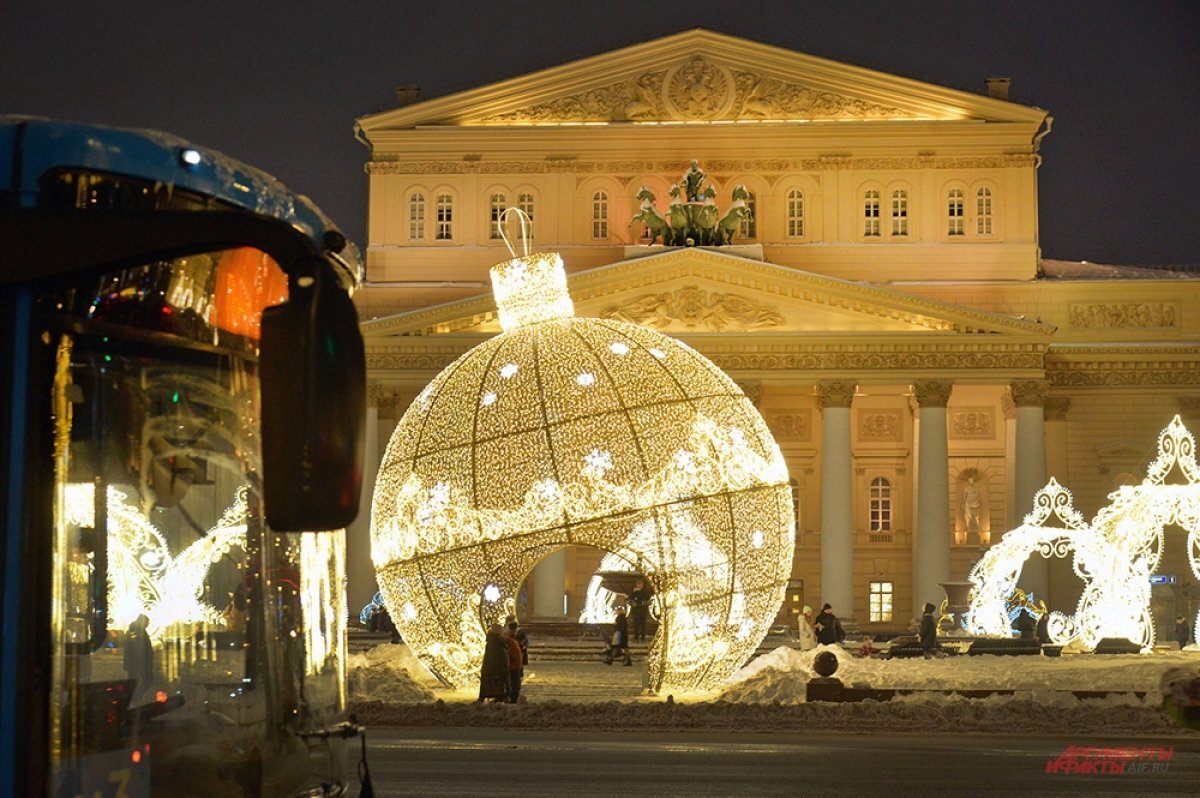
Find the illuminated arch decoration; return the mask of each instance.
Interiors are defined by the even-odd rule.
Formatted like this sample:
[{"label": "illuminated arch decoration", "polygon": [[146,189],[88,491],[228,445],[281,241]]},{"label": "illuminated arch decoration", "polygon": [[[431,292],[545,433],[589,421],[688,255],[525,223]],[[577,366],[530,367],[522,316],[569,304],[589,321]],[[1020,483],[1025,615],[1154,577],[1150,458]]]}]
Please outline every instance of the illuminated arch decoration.
[{"label": "illuminated arch decoration", "polygon": [[[1080,572],[1091,559],[1089,545],[1095,537],[1082,514],[1073,507],[1071,493],[1052,477],[1047,485],[1035,494],[1032,512],[1025,516],[1023,524],[1005,534],[1001,540],[987,551],[970,571],[968,578],[973,586],[969,613],[966,618],[966,627],[972,634],[1006,636],[1012,633],[1012,598],[1017,591],[1017,582],[1026,561],[1035,554],[1045,557],[1065,557],[1071,550],[1076,553],[1074,565],[1077,575],[1088,581],[1087,571]],[[1066,632],[1074,629],[1074,621],[1064,616],[1056,625]]]},{"label": "illuminated arch decoration", "polygon": [[[1073,568],[1085,585],[1074,615],[1051,612],[1048,629],[1054,642],[1065,643],[1077,639],[1089,649],[1106,637],[1128,638],[1149,652],[1155,640],[1151,601],[1150,576],[1155,573],[1161,560],[1166,526],[1176,525],[1187,532],[1187,553],[1193,573],[1200,579],[1200,469],[1195,460],[1195,440],[1177,415],[1159,435],[1157,458],[1148,466],[1146,478],[1138,485],[1123,486],[1108,495],[1110,503],[1099,511],[1090,524],[1084,525],[1080,515],[1070,507],[1070,495],[1053,480],[1035,498],[1035,509],[1020,527],[1011,531],[974,566],[969,577],[974,586],[968,628],[975,633],[1010,635],[1007,616],[1002,610],[1015,589],[1016,579],[1026,559],[1036,550],[1044,556],[1074,554]],[[1064,527],[1044,527],[1052,508],[1064,523]],[[1183,479],[1182,483],[1166,484],[1173,472]]]},{"label": "illuminated arch decoration", "polygon": [[632,564],[649,579],[664,608],[647,660],[651,690],[713,689],[743,664],[761,642],[782,600],[793,557],[795,524],[785,462],[765,423],[737,385],[710,361],[679,341],[625,322],[575,318],[560,257],[540,252],[498,264],[491,272],[503,332],[471,350],[440,373],[417,397],[397,426],[382,462],[373,501],[372,553],[384,599],[405,642],[436,675],[459,689],[477,684],[486,627],[513,611],[519,586],[540,559],[567,544],[591,545]]}]

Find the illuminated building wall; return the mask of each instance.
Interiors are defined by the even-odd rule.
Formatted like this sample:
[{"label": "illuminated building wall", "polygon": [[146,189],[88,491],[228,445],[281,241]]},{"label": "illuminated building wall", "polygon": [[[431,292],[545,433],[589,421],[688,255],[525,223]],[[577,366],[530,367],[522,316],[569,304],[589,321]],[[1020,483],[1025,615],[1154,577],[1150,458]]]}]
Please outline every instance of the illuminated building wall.
[{"label": "illuminated building wall", "polygon": [[[1177,412],[1194,428],[1200,421],[1200,292],[1185,274],[1042,259],[1038,239],[1037,165],[1047,112],[989,96],[940,87],[706,31],[690,31],[502,82],[364,117],[358,125],[370,148],[369,286],[357,295],[368,352],[374,473],[402,413],[444,367],[501,331],[486,271],[508,255],[493,231],[492,206],[532,206],[534,248],[561,252],[578,316],[629,322],[679,338],[731,375],[768,424],[786,463],[800,517],[791,576],[807,604],[833,603],[839,615],[867,624],[871,584],[891,586],[894,614],[875,628],[905,628],[925,601],[941,601],[940,581],[964,579],[982,549],[1016,526],[1050,476],[1072,489],[1075,506],[1090,519],[1117,485],[1137,483],[1157,434]],[[669,188],[697,158],[724,206],[739,183],[755,195],[754,233],[721,250],[648,248],[629,225],[643,185],[655,194],[659,212],[668,213]],[[516,598],[522,617],[566,617],[555,584],[568,593],[570,617],[581,612],[589,584],[575,570],[601,562],[598,550],[574,549],[538,571]],[[1072,611],[1084,584],[1067,565],[1051,563],[1027,582],[1055,608]],[[350,590],[357,608],[375,592],[365,518],[350,530]],[[1169,537],[1166,553],[1181,587],[1195,581]],[[1168,613],[1179,591],[1157,589],[1158,613]]]}]

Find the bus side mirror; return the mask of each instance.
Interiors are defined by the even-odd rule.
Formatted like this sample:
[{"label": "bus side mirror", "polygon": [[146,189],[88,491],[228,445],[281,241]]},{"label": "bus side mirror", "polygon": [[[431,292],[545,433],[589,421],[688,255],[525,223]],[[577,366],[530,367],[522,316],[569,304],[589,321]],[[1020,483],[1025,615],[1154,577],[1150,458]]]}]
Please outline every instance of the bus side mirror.
[{"label": "bus side mirror", "polygon": [[327,263],[315,259],[289,276],[289,301],[264,309],[261,328],[260,372],[263,446],[263,487],[266,521],[276,531],[326,530],[347,527],[359,510],[366,410],[365,355],[356,310]]}]

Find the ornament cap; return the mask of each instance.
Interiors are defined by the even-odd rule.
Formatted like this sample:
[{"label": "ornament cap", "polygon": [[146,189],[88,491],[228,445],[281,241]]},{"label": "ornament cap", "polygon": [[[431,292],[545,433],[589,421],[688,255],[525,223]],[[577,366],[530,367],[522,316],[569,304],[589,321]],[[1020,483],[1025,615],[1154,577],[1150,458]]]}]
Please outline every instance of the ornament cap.
[{"label": "ornament cap", "polygon": [[502,330],[508,331],[526,325],[556,319],[570,318],[574,316],[574,307],[568,292],[564,265],[559,253],[541,252],[517,257],[493,266],[490,272]]}]

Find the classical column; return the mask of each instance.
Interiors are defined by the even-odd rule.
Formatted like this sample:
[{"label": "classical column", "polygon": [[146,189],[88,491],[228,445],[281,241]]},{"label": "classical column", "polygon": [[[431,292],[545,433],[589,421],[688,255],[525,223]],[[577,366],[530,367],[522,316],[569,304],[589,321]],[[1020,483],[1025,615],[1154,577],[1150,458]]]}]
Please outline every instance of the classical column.
[{"label": "classical column", "polygon": [[565,617],[564,606],[566,562],[566,549],[559,549],[542,560],[535,566],[528,579],[532,588],[533,605],[532,610],[533,617],[545,620],[559,620]]},{"label": "classical column", "polygon": [[359,514],[346,529],[346,571],[348,608],[352,619],[357,619],[359,611],[369,602],[378,589],[371,553],[370,529],[372,501],[376,476],[382,459],[382,451],[379,445],[379,427],[380,405],[390,409],[396,399],[390,388],[377,383],[368,384],[362,483]]},{"label": "classical column", "polygon": [[[1043,380],[1029,380],[1013,383],[1011,387],[1012,396],[1016,409],[1015,479],[1013,489],[1016,516],[1011,527],[1017,526],[1032,509],[1033,496],[1046,484],[1045,405],[1047,386]],[[1041,597],[1048,597],[1048,561],[1039,555],[1033,555],[1025,564],[1018,586]]]},{"label": "classical column", "polygon": [[[1070,408],[1070,398],[1060,396],[1047,396],[1044,403],[1046,478],[1053,477],[1062,485],[1070,489],[1071,483],[1068,466],[1066,415]],[[1078,583],[1073,578],[1073,565],[1070,557],[1056,557],[1047,561],[1048,581],[1047,604],[1050,608],[1070,613],[1074,612],[1079,596],[1077,591],[1071,591],[1069,587]]]},{"label": "classical column", "polygon": [[821,603],[830,603],[838,616],[846,620],[854,615],[853,564],[854,542],[852,484],[851,404],[856,388],[853,382],[830,382],[818,384],[818,402],[822,412],[823,432],[821,450]]},{"label": "classical column", "polygon": [[953,383],[946,381],[924,381],[913,384],[914,394],[919,407],[918,480],[915,532],[913,543],[913,608],[916,615],[920,615],[926,602],[939,605],[946,592],[940,583],[950,580],[950,546],[951,540],[948,449],[947,405]]},{"label": "classical column", "polygon": [[1062,485],[1069,487],[1071,482],[1068,469],[1066,418],[1071,402],[1068,397],[1056,396],[1049,396],[1045,398],[1043,409],[1045,428],[1045,447],[1046,479],[1052,476]]}]

